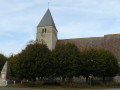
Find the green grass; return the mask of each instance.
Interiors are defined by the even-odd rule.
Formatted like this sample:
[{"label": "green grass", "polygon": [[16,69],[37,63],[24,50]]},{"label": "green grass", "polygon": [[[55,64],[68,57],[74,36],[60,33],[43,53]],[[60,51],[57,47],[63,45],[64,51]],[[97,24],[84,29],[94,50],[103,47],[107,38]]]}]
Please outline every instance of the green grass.
[{"label": "green grass", "polygon": [[120,88],[120,83],[117,83],[108,82],[104,83],[94,83],[90,88],[89,84],[83,83],[62,83],[59,85],[47,85],[35,86],[29,87],[31,86],[25,86],[22,84],[18,83],[15,85],[11,84],[5,87],[21,88],[28,88],[43,89],[59,89],[57,90],[62,89],[62,90],[71,89],[91,89],[89,88],[94,89],[100,89],[115,88]]}]

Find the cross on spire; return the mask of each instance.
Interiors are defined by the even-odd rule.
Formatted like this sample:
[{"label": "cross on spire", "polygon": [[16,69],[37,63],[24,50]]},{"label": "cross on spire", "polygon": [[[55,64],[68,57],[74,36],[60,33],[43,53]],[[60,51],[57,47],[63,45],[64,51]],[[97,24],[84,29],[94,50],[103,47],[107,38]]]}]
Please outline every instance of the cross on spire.
[{"label": "cross on spire", "polygon": [[49,3],[48,1],[48,9],[49,7],[50,1]]}]

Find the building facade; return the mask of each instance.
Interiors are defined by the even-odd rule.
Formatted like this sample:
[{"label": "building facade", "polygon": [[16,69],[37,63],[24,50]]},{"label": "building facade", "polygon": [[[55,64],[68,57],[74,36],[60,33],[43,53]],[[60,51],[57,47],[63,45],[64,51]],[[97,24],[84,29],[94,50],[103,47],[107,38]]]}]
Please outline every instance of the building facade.
[{"label": "building facade", "polygon": [[114,34],[108,35],[104,35],[104,37],[98,37],[84,38],[68,39],[58,40],[57,36],[57,32],[58,32],[55,25],[51,14],[49,8],[38,25],[37,28],[36,40],[37,42],[46,44],[50,50],[53,50],[54,49],[57,42],[60,43],[72,43],[76,45],[80,50],[98,49],[104,49],[108,50],[114,54],[118,60],[119,63],[120,61],[120,34]]},{"label": "building facade", "polygon": [[47,45],[50,50],[53,50],[54,49],[57,42],[57,32],[58,32],[55,25],[51,14],[49,8],[47,11],[38,25],[37,28],[36,41],[42,44],[42,43]]}]

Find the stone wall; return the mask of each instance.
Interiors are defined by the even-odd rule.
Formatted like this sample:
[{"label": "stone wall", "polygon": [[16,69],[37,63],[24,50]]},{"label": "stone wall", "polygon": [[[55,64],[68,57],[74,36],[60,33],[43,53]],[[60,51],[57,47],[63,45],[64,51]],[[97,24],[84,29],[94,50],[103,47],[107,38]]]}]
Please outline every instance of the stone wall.
[{"label": "stone wall", "polygon": [[109,50],[110,51],[115,55],[119,62],[120,62],[120,34],[113,34],[111,35],[105,35],[104,38],[104,43],[105,49]]},{"label": "stone wall", "polygon": [[81,50],[96,49],[106,49],[110,51],[115,55],[119,62],[120,62],[120,34],[114,34],[110,35],[106,35],[103,37],[99,37],[87,38],[83,38],[69,39],[58,40],[58,43],[73,43]]},{"label": "stone wall", "polygon": [[[57,30],[52,26],[47,26],[43,27],[37,27],[36,40],[38,43],[43,43],[47,45],[50,50],[53,50],[55,47],[57,40]],[[45,32],[45,30],[46,30],[46,31]]]}]

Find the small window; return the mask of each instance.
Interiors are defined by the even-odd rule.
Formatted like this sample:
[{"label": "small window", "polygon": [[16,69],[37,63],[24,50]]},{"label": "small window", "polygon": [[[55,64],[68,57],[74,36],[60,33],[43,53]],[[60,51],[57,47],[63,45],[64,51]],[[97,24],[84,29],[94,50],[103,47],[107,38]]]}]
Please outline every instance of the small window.
[{"label": "small window", "polygon": [[44,29],[42,29],[42,33],[44,33]]},{"label": "small window", "polygon": [[46,27],[45,29],[45,34],[46,32]]}]

